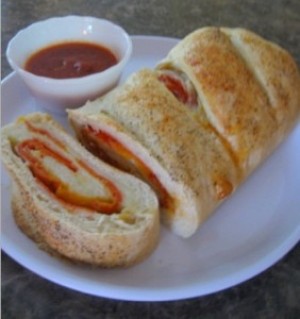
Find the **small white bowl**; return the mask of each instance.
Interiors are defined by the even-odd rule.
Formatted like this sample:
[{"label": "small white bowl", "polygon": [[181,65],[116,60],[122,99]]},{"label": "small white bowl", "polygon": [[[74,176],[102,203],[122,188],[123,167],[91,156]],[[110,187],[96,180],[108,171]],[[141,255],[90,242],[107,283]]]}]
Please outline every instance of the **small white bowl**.
[{"label": "small white bowl", "polygon": [[[18,32],[10,41],[7,48],[6,55],[9,63],[14,70],[18,73],[32,93],[36,98],[38,105],[52,112],[64,113],[66,108],[74,108],[83,105],[87,100],[91,100],[103,94],[112,88],[117,84],[123,70],[131,55],[132,49],[132,43],[130,37],[123,28],[107,20],[91,17],[68,16],[64,17],[57,17],[37,22]],[[24,65],[29,56],[40,49],[64,41],[73,41],[88,42],[101,45],[111,50],[116,56],[118,63],[104,71],[78,78],[60,79],[56,79],[35,75],[25,70]]]}]

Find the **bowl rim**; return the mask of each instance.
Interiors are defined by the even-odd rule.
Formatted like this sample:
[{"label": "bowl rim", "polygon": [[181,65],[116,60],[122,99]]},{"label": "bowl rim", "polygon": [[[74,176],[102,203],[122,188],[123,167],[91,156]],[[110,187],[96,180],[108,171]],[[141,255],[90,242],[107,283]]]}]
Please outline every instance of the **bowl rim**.
[{"label": "bowl rim", "polygon": [[[91,80],[100,76],[104,76],[109,73],[113,72],[121,67],[127,63],[131,56],[133,48],[132,47],[132,41],[127,31],[121,26],[107,19],[90,16],[70,15],[60,16],[52,17],[34,22],[18,31],[10,40],[7,46],[6,51],[6,58],[8,62],[14,71],[18,72],[32,79],[43,81],[45,83],[60,83],[65,85],[80,81],[83,82]],[[102,71],[98,72],[88,75],[80,77],[74,78],[67,78],[59,79],[42,76],[32,73],[17,65],[11,57],[10,53],[12,45],[17,38],[21,36],[23,32],[26,32],[33,27],[46,23],[52,22],[56,20],[59,21],[66,20],[68,19],[85,20],[92,20],[107,24],[117,29],[122,35],[125,39],[127,46],[125,53],[122,57],[116,64]],[[90,43],[92,41],[85,41]]]}]

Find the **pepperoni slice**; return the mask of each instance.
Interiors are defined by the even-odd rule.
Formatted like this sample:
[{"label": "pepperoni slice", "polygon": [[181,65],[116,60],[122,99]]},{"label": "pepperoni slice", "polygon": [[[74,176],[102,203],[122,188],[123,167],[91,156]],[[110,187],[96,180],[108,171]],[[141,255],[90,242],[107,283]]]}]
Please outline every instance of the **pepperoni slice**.
[{"label": "pepperoni slice", "polygon": [[184,87],[181,80],[175,79],[175,78],[168,74],[163,74],[159,75],[159,80],[163,82],[168,89],[173,93],[178,100],[185,104],[187,103],[188,99],[188,95],[187,91]]},{"label": "pepperoni slice", "polygon": [[167,87],[169,91],[171,91],[178,100],[184,104],[190,107],[197,107],[197,95],[191,84],[190,83],[189,88],[184,81],[180,77],[180,76],[170,71],[166,71],[168,72],[163,72],[159,74],[158,79]]}]

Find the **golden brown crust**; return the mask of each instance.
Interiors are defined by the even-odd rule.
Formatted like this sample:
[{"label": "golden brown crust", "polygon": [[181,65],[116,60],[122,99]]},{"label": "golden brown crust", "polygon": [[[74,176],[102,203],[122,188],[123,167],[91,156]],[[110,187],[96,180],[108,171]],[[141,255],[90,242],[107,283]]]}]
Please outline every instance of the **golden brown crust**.
[{"label": "golden brown crust", "polygon": [[[219,28],[204,28],[189,35],[172,50],[166,59],[166,63],[172,63],[174,67],[186,73],[193,83],[199,95],[200,104],[199,108],[203,108],[208,121],[229,143],[238,160],[239,164],[246,176],[267,156],[277,143],[278,139],[277,134],[278,126],[266,93],[256,79],[252,72],[230,40]],[[200,118],[203,119],[203,113]]]},{"label": "golden brown crust", "polygon": [[32,203],[32,199],[30,195],[23,191],[22,189],[16,182],[12,181],[12,194],[11,203],[12,213],[15,221],[20,230],[38,245],[39,248],[56,257],[67,259],[65,256],[59,254],[51,248],[43,238],[40,232],[40,228],[36,219],[35,215],[35,208]]},{"label": "golden brown crust", "polygon": [[20,191],[20,186],[18,186],[16,182],[12,182],[12,197],[11,201],[12,211],[16,223],[25,234],[30,238],[37,243],[42,243],[42,238],[39,232],[34,215],[34,213],[29,213],[25,207],[24,203],[27,202],[27,206],[31,205],[30,205],[31,199],[29,195],[25,193],[21,194]]},{"label": "golden brown crust", "polygon": [[222,30],[230,39],[232,44],[241,56],[259,84],[261,88],[267,95],[271,109],[270,110],[276,119],[279,135],[284,136],[287,134],[299,116],[300,84],[300,74],[296,63],[290,54],[285,50],[274,43],[266,40],[248,30],[238,28],[234,29],[222,28]]}]

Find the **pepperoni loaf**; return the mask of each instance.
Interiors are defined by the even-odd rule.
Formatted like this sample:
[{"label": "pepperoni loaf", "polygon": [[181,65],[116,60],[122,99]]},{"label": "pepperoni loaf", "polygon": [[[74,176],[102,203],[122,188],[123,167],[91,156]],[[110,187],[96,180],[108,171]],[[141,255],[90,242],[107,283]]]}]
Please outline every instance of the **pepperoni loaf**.
[{"label": "pepperoni loaf", "polygon": [[155,190],[160,202],[163,221],[177,234],[183,237],[190,237],[224,199],[228,198],[241,183],[278,145],[288,134],[299,118],[300,108],[300,78],[298,68],[292,57],[282,48],[246,30],[208,27],[194,32],[178,43],[154,70],[142,70],[132,75],[125,83],[102,98],[88,103],[80,109],[69,111],[69,119],[80,141],[92,152],[112,164],[143,179]]}]

